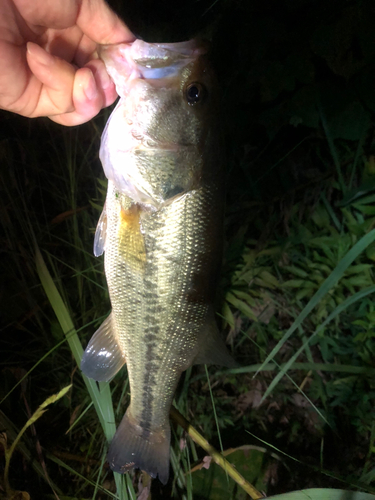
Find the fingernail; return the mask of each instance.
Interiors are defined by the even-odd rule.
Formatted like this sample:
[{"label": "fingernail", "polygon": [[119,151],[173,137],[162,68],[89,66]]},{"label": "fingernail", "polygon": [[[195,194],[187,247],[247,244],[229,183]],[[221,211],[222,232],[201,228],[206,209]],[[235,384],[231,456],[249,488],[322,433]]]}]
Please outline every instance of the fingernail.
[{"label": "fingernail", "polygon": [[94,76],[91,70],[88,70],[85,85],[83,86],[83,90],[88,100],[92,100],[97,97],[98,93],[96,84]]},{"label": "fingernail", "polygon": [[43,49],[43,48],[36,44],[32,42],[28,42],[27,45],[27,52],[39,63],[43,65],[50,65],[54,63],[54,57]]}]

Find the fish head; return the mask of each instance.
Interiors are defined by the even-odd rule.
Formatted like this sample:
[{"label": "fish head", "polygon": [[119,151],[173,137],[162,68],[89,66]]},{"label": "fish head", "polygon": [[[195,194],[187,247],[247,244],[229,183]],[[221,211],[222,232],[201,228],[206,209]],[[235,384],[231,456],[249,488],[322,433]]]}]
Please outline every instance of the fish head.
[{"label": "fish head", "polygon": [[203,169],[204,159],[217,137],[213,130],[217,129],[217,113],[219,106],[218,86],[207,57],[207,44],[194,40],[172,44],[151,44],[138,40],[131,44],[121,44],[102,47],[100,54],[121,98],[107,125],[103,135],[100,155],[106,175],[119,190],[138,203],[149,205],[157,209],[194,189],[202,180],[207,169]]}]

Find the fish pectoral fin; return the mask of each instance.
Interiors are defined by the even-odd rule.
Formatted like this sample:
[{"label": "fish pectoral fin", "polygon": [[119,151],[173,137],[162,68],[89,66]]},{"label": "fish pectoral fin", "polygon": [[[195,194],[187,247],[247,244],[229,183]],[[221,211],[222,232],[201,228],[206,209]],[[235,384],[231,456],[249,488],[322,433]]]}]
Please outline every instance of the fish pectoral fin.
[{"label": "fish pectoral fin", "polygon": [[86,376],[97,381],[108,381],[113,378],[115,374],[119,371],[126,361],[115,335],[115,331],[113,327],[113,321],[111,313],[94,334],[84,352],[81,362],[81,370]]},{"label": "fish pectoral fin", "polygon": [[140,215],[141,215],[141,209],[138,204],[134,204],[127,208],[121,207],[121,209],[119,221],[118,236],[120,244],[128,265],[131,266],[134,271],[143,272],[146,264],[146,255],[144,237],[142,230]]},{"label": "fish pectoral fin", "polygon": [[95,256],[98,257],[102,255],[105,250],[106,237],[107,227],[107,222],[106,205],[104,205],[103,210],[98,221],[95,234],[94,241],[94,246],[93,251]]},{"label": "fish pectoral fin", "polygon": [[201,329],[199,336],[199,351],[192,364],[213,364],[232,368],[239,367],[239,364],[233,359],[220,335],[214,318],[214,314],[210,313],[206,322]]},{"label": "fish pectoral fin", "polygon": [[154,478],[158,475],[160,481],[164,484],[168,483],[169,473],[169,463],[170,431],[169,421],[167,421],[164,426],[155,432],[151,431],[147,431],[138,425],[132,420],[129,407],[118,428],[112,441],[108,452],[107,459],[112,470],[122,474],[133,468],[139,468]]}]

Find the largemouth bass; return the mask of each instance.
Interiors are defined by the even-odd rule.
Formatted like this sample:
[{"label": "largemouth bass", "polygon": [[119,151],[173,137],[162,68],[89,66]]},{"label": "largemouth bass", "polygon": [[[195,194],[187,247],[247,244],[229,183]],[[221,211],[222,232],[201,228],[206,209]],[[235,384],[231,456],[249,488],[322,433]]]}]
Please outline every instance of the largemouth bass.
[{"label": "largemouth bass", "polygon": [[218,271],[221,259],[224,194],[223,156],[218,127],[220,99],[216,81],[207,59],[205,46],[194,41],[171,44],[149,44],[138,40],[133,43],[104,47],[101,56],[121,98],[109,119],[102,136],[100,156],[108,183],[106,202],[97,227],[94,244],[94,255],[105,253],[104,264],[112,308],[112,312],[93,336],[84,354],[81,367],[86,375],[98,381],[109,381],[126,362],[131,390],[131,402],[115,434],[108,453],[109,464],[114,471],[122,473],[134,467],[141,469],[165,484],[168,480],[170,435],[169,412],[181,373],[194,363],[210,363],[235,366],[218,333],[213,309]]}]

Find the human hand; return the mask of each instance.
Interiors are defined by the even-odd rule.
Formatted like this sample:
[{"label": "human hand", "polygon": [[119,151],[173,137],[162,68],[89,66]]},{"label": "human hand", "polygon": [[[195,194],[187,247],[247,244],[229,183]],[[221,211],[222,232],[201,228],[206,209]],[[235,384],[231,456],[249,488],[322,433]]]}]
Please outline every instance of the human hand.
[{"label": "human hand", "polygon": [[97,58],[97,44],[110,44],[134,41],[134,36],[103,0],[0,0],[0,108],[29,117],[48,116],[51,120],[64,125],[78,125],[91,119],[104,107],[113,103],[117,96],[114,84],[107,73],[103,62]]}]

